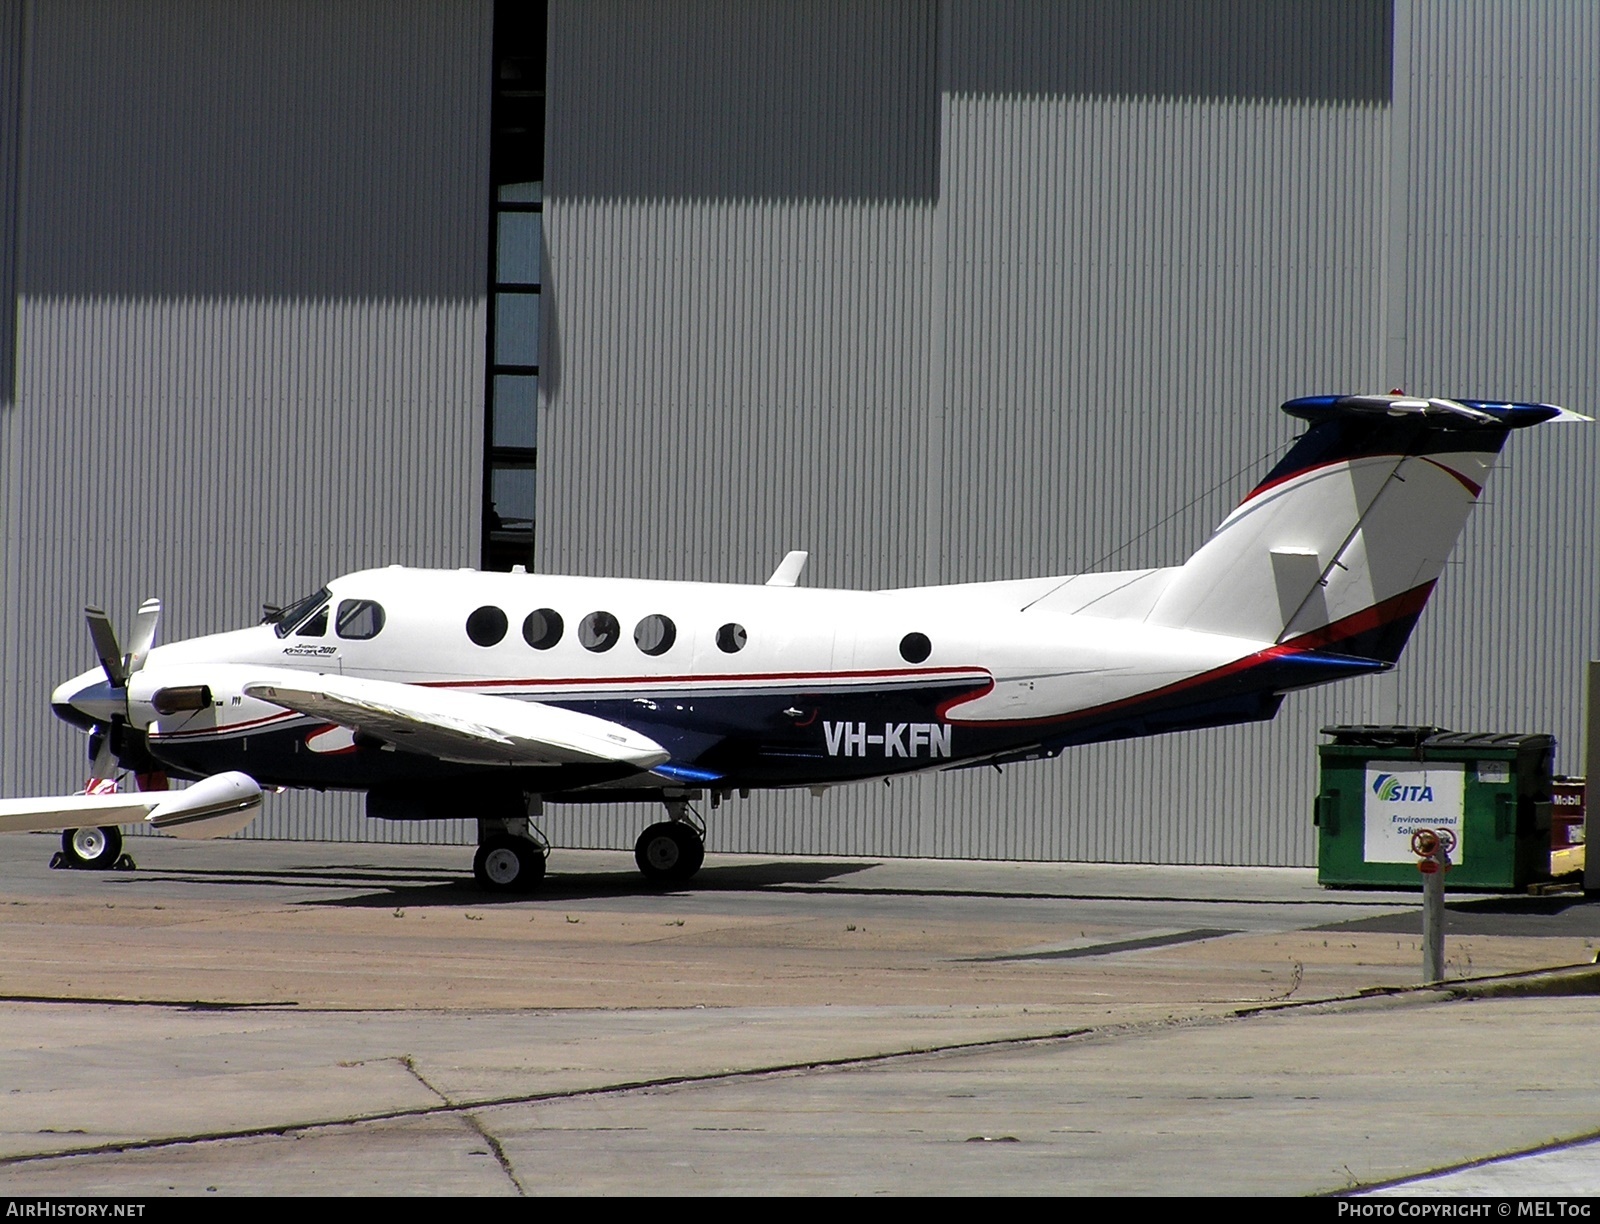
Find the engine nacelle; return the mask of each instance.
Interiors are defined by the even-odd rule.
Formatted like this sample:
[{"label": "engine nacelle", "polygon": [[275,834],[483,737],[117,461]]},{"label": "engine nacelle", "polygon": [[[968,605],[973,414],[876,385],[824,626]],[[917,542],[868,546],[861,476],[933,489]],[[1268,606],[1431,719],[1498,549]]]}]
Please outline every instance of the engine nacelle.
[{"label": "engine nacelle", "polygon": [[172,792],[148,813],[146,823],[157,830],[182,839],[211,839],[228,835],[246,827],[262,809],[262,791],[253,779],[243,773],[230,771],[211,776],[185,789]]}]

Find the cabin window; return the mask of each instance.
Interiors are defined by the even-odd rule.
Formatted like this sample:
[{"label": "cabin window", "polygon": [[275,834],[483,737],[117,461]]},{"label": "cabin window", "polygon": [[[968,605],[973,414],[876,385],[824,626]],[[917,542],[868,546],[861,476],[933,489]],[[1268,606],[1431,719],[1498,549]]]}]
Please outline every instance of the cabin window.
[{"label": "cabin window", "polygon": [[639,650],[648,656],[658,656],[667,652],[676,640],[676,628],[674,622],[664,615],[653,614],[641,619],[634,632],[634,640]]},{"label": "cabin window", "polygon": [[385,612],[377,602],[369,600],[343,600],[339,604],[335,622],[336,633],[339,637],[354,640],[366,640],[376,637],[385,625]]},{"label": "cabin window", "polygon": [[522,631],[523,636],[528,645],[537,650],[547,650],[553,647],[560,641],[563,634],[564,624],[562,617],[554,609],[544,608],[531,612],[523,622]]},{"label": "cabin window", "polygon": [[915,664],[920,664],[928,658],[931,652],[931,642],[927,636],[918,632],[912,632],[903,637],[899,646],[900,654],[905,661]]},{"label": "cabin window", "polygon": [[508,619],[504,611],[494,606],[487,605],[478,608],[469,615],[466,622],[466,632],[471,641],[478,646],[487,648],[496,645],[505,637],[508,627]]},{"label": "cabin window", "polygon": [[585,617],[579,628],[579,641],[585,649],[595,652],[603,652],[612,648],[620,638],[620,626],[616,617],[609,612],[595,611]]},{"label": "cabin window", "polygon": [[716,642],[719,649],[725,653],[736,653],[742,650],[747,642],[747,631],[742,625],[735,623],[728,623],[721,626],[717,631]]}]

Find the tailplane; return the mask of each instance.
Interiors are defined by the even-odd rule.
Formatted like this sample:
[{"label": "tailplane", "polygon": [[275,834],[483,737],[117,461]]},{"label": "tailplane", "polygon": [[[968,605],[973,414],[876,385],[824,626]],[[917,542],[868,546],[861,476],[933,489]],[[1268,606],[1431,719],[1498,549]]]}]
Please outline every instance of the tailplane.
[{"label": "tailplane", "polygon": [[1148,615],[1151,623],[1326,651],[1390,665],[1397,660],[1510,431],[1555,419],[1588,420],[1553,405],[1387,395],[1303,397],[1282,405],[1285,412],[1309,422],[1311,427],[1167,584]]}]

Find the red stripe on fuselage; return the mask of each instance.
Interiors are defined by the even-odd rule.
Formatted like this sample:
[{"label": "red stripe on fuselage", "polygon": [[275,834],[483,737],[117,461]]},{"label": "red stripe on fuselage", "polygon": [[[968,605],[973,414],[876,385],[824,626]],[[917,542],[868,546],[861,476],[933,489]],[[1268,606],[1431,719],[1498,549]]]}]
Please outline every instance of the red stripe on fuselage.
[{"label": "red stripe on fuselage", "polygon": [[169,740],[204,736],[217,737],[231,735],[288,719],[306,717],[298,712],[287,710],[277,713],[239,723],[207,727],[190,730],[178,730],[162,733],[152,728],[148,736],[152,739]]},{"label": "red stripe on fuselage", "polygon": [[1378,629],[1421,611],[1436,583],[1430,581],[1323,627],[1297,636],[1281,645],[1297,651],[1322,649]]},{"label": "red stripe on fuselage", "polygon": [[897,669],[827,672],[756,673],[717,675],[620,676],[554,678],[550,677],[488,678],[415,682],[424,687],[475,688],[517,686],[532,688],[560,686],[602,688],[606,687],[672,684],[694,684],[711,686],[729,683],[789,683],[819,681],[824,683],[876,679],[920,679],[932,682],[968,679],[991,680],[990,673],[986,669],[974,667],[926,669]]},{"label": "red stripe on fuselage", "polygon": [[1010,720],[956,719],[948,717],[949,708],[978,698],[974,697],[954,698],[939,709],[940,716],[953,725],[995,727],[1068,725],[1092,720],[1233,676],[1277,659],[1323,649],[1415,614],[1423,607],[1435,583],[1430,582],[1318,629],[1264,649],[1222,666],[1152,690],[1112,702],[1067,714]]}]

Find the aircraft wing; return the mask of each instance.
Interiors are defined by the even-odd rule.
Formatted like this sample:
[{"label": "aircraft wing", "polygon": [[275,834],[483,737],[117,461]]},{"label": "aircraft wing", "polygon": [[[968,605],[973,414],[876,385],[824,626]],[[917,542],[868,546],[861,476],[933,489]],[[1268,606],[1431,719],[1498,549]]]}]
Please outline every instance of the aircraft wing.
[{"label": "aircraft wing", "polygon": [[659,743],[618,723],[542,703],[398,682],[322,674],[280,675],[243,684],[246,695],[337,724],[411,752],[453,762],[528,766],[595,763],[627,764],[643,770],[667,761],[670,755]]},{"label": "aircraft wing", "polygon": [[164,792],[129,792],[121,793],[0,799],[0,833],[54,831],[80,827],[111,826],[143,823],[152,810],[170,795]]},{"label": "aircraft wing", "polygon": [[76,828],[142,824],[183,839],[206,839],[225,836],[243,828],[262,810],[262,790],[249,776],[232,771],[211,776],[183,789],[139,792],[124,792],[0,800],[0,833],[53,831]]}]

